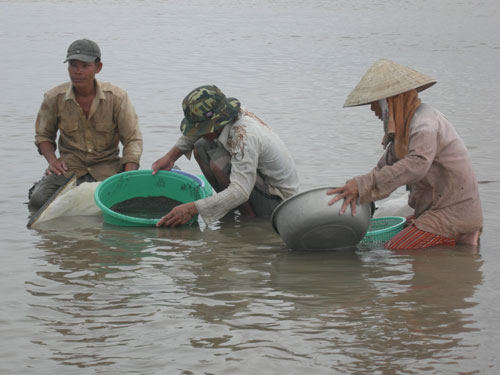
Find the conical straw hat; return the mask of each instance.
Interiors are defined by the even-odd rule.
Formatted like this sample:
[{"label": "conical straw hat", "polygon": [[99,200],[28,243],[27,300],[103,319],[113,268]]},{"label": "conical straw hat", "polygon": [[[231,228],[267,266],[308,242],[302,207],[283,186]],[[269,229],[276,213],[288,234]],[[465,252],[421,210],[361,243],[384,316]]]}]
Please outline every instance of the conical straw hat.
[{"label": "conical straw hat", "polygon": [[438,81],[407,67],[386,59],[382,59],[373,64],[354,89],[349,95],[343,107],[347,107],[364,105],[381,99],[390,97],[414,89],[418,91],[422,91],[430,87]]}]

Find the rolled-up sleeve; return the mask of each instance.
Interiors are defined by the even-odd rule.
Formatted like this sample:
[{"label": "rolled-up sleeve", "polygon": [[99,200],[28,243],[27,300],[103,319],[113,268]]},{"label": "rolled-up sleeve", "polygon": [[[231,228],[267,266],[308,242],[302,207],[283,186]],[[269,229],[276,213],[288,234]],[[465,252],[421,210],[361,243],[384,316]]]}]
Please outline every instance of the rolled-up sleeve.
[{"label": "rolled-up sleeve", "polygon": [[50,97],[46,94],[44,94],[44,98],[38,113],[35,125],[35,145],[38,147],[43,142],[49,142],[53,144],[54,148],[57,148],[56,141],[58,129],[57,116],[56,114],[57,112],[55,108],[56,107],[57,99],[56,97]]},{"label": "rolled-up sleeve", "polygon": [[143,141],[139,126],[138,116],[127,94],[126,93],[119,104],[116,114],[116,118],[120,140],[123,146],[122,164],[133,163],[139,164],[143,149]]},{"label": "rolled-up sleeve", "polygon": [[201,137],[199,136],[186,136],[182,135],[177,141],[175,145],[175,147],[183,152],[185,156],[189,159],[191,159],[192,151],[194,147],[195,142]]}]

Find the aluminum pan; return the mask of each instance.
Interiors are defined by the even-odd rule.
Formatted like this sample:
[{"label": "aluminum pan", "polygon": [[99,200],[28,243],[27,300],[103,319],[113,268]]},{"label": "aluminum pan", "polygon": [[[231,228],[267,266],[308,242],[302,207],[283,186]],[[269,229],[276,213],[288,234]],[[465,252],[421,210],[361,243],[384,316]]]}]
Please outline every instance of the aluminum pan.
[{"label": "aluminum pan", "polygon": [[350,206],[343,215],[339,214],[343,201],[341,200],[330,206],[327,202],[334,197],[325,193],[333,187],[319,187],[296,194],[282,202],[274,211],[271,219],[274,230],[279,234],[288,247],[294,250],[304,250],[309,251],[334,249],[356,245],[364,236],[368,228],[371,215],[371,204],[357,205],[356,216],[352,216]]}]

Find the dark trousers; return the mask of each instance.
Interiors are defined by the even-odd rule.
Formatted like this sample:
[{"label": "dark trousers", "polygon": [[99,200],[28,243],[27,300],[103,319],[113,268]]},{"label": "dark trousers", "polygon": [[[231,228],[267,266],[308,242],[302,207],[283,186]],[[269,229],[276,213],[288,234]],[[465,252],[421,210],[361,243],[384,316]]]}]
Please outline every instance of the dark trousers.
[{"label": "dark trousers", "polygon": [[[57,175],[53,174],[44,176],[30,188],[28,195],[29,199],[29,207],[33,209],[37,209],[41,207],[45,202],[49,200],[54,193],[62,186],[66,184],[70,179],[62,175]],[[77,179],[77,185],[84,182],[95,182],[96,180],[89,173]]]}]

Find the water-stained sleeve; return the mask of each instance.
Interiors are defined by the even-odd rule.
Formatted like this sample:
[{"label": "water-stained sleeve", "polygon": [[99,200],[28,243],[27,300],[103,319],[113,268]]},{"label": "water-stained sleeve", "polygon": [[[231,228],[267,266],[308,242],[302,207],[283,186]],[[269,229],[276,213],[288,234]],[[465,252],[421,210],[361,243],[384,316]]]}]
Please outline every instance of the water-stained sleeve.
[{"label": "water-stained sleeve", "polygon": [[58,125],[57,112],[56,108],[57,106],[57,98],[53,96],[49,96],[46,92],[40,108],[37,115],[35,126],[35,144],[38,148],[39,144],[43,142],[51,142],[56,150],[56,141],[58,129]]},{"label": "water-stained sleeve", "polygon": [[115,116],[117,124],[120,140],[123,146],[122,164],[133,163],[139,164],[143,149],[143,141],[139,126],[138,116],[127,94],[125,93],[116,109]]}]

